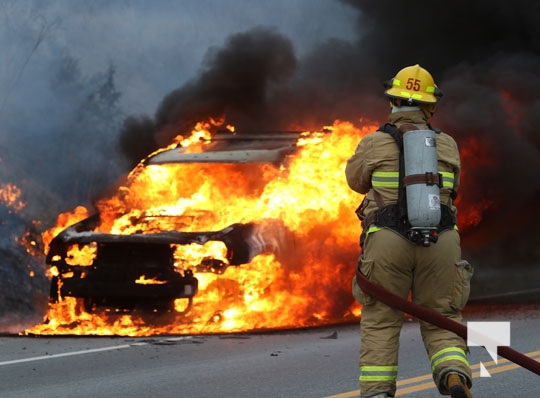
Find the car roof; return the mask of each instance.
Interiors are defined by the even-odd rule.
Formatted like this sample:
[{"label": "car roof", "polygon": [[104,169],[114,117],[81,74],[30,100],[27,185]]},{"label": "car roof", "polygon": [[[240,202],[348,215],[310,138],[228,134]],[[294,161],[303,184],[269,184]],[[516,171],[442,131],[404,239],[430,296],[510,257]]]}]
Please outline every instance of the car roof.
[{"label": "car roof", "polygon": [[159,152],[146,159],[145,164],[151,164],[200,163],[271,163],[283,161],[284,157],[297,149],[296,143],[302,134],[302,131],[272,131],[244,134],[234,134],[229,131],[220,131],[213,136],[211,142],[203,146],[205,152],[188,152],[185,147],[178,147]]}]

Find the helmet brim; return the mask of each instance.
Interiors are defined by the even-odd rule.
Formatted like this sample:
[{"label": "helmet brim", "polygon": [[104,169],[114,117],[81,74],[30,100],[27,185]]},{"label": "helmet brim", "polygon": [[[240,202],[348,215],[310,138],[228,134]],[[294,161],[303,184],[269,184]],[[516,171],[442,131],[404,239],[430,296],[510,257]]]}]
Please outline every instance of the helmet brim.
[{"label": "helmet brim", "polygon": [[404,91],[397,87],[392,87],[385,91],[385,95],[391,98],[406,100],[411,100],[416,103],[425,104],[434,104],[438,102],[438,98],[434,95],[427,93],[419,94],[415,94],[411,95],[409,92]]}]

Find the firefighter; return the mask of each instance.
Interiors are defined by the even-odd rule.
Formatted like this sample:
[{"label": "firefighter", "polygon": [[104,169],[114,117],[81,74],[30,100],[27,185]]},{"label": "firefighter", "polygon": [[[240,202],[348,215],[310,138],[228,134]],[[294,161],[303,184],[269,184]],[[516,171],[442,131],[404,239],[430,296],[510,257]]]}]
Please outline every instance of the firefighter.
[{"label": "firefighter", "polygon": [[[460,180],[460,159],[457,145],[453,138],[430,125],[429,121],[442,94],[428,71],[417,64],[403,68],[385,84],[385,95],[389,98],[391,111],[387,123],[361,140],[354,153],[347,162],[345,173],[350,189],[366,196],[356,212],[362,223],[362,233],[360,240],[362,251],[358,261],[358,270],[372,282],[404,298],[410,297],[414,303],[431,309],[455,321],[462,322],[461,312],[468,299],[473,270],[470,264],[461,258],[460,238],[457,228],[457,210],[454,204]],[[355,299],[363,305],[360,325],[361,339],[359,362],[360,368],[360,398],[383,398],[395,396],[398,367],[398,343],[404,317],[403,312],[392,308],[366,294],[359,287],[354,277],[352,290]],[[470,398],[471,372],[467,357],[468,349],[465,341],[454,333],[420,320],[421,335],[430,361],[434,381],[440,393],[455,398]],[[405,185],[404,170],[405,156],[403,148],[404,135],[418,131],[434,134],[433,146],[438,172],[429,176],[425,174],[411,183],[427,186],[437,185],[438,197],[433,197],[429,206],[439,206],[437,224],[423,228],[412,228],[407,215],[417,203],[407,203],[407,190],[412,191],[412,185]],[[422,212],[429,209],[416,208]]]}]

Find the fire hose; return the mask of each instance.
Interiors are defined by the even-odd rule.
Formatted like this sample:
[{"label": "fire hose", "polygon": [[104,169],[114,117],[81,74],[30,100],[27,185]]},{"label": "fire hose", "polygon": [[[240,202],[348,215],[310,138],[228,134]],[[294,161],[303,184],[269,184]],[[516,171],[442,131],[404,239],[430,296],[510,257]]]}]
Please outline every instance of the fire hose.
[{"label": "fire hose", "polygon": [[[450,331],[467,340],[467,327],[461,323],[445,317],[434,311],[409,301],[370,281],[357,268],[356,275],[357,283],[362,290],[367,294],[389,306],[409,314],[436,326]],[[540,362],[536,361],[529,357],[507,346],[498,346],[497,353],[501,356],[520,366],[525,368],[540,376]]]}]

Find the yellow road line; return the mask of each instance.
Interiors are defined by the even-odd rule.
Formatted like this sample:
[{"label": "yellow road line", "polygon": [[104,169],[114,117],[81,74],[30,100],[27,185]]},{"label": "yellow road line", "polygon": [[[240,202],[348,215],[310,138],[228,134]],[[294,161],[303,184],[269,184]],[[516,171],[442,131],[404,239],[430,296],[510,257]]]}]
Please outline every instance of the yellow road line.
[{"label": "yellow road line", "polygon": [[[411,393],[429,389],[436,387],[431,374],[424,375],[397,381],[397,390],[396,397],[398,397]],[[482,362],[490,374],[494,374],[515,369],[521,366],[513,363],[507,359],[499,359],[497,363],[494,361]],[[328,396],[324,398],[347,398],[358,397],[360,392],[359,390],[355,390],[335,395]],[[480,377],[480,364],[476,364],[470,367],[473,372],[472,377],[476,378]],[[540,350],[524,354],[534,359],[540,360]],[[409,387],[403,387],[411,384],[415,384]],[[423,383],[421,384],[416,384],[414,383]]]}]

